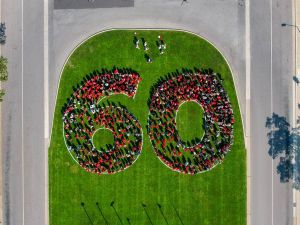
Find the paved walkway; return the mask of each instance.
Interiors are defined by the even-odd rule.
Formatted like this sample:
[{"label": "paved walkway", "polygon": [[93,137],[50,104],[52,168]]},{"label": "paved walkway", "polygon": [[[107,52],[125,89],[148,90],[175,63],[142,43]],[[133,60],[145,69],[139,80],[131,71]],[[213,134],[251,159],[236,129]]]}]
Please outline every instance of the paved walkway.
[{"label": "paved walkway", "polygon": [[[295,75],[296,73],[298,79],[300,79],[300,31],[299,33],[297,29],[295,29]],[[293,211],[294,219],[294,225],[300,225],[300,190],[294,190],[293,196],[294,198],[294,213]],[[295,109],[294,124],[293,124],[295,127],[297,119],[300,117],[300,109],[297,104],[300,104],[300,84],[297,85],[296,83],[294,84],[295,90],[295,101],[294,105]],[[294,5],[295,13],[294,11],[295,20],[295,24],[296,26],[300,26],[300,0],[296,0],[294,1]]]},{"label": "paved walkway", "polygon": [[[3,187],[2,180],[3,182],[2,175],[2,144],[1,142],[2,138],[2,134],[1,111],[2,104],[0,102],[0,224],[2,224],[3,218]],[[0,1],[0,22],[4,22],[2,20],[1,11],[2,7],[1,6],[1,0]],[[1,44],[0,47],[0,56],[2,55],[1,48]],[[0,81],[0,89],[2,89],[2,86]]]}]

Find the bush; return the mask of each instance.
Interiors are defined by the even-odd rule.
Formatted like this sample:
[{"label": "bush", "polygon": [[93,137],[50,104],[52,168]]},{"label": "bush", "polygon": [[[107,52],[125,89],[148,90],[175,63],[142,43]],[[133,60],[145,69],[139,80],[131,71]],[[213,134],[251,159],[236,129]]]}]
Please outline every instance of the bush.
[{"label": "bush", "polygon": [[0,44],[5,44],[6,40],[6,36],[5,32],[6,28],[5,23],[0,23]]},{"label": "bush", "polygon": [[8,78],[7,63],[7,58],[3,57],[2,55],[0,58],[0,81],[6,81]]}]

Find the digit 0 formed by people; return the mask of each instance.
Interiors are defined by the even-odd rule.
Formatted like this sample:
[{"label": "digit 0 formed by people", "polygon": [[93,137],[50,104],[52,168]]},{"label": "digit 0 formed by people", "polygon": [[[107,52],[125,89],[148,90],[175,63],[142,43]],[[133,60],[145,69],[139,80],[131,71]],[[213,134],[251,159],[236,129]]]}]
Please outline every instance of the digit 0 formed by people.
[{"label": "digit 0 formed by people", "polygon": [[[221,83],[215,74],[203,74],[200,72],[191,73],[187,72],[182,74],[176,75],[160,80],[155,86],[153,90],[148,103],[150,108],[148,123],[148,131],[152,145],[157,155],[165,165],[175,171],[190,174],[194,174],[210,170],[215,166],[223,161],[224,157],[230,149],[233,142],[233,130],[234,118],[233,113],[229,99]],[[182,140],[176,127],[176,116],[180,105],[187,101],[195,101],[201,106],[204,112],[204,135],[188,146]]]},{"label": "digit 0 formed by people", "polygon": [[[123,170],[132,165],[141,153],[142,147],[142,129],[137,119],[125,107],[120,104],[110,103],[109,102],[105,105],[98,103],[104,98],[113,94],[124,94],[130,97],[134,97],[141,78],[138,74],[128,69],[120,70],[115,70],[102,72],[96,71],[85,79],[76,89],[63,108],[62,113],[64,137],[66,145],[70,153],[76,162],[87,171],[98,174],[106,174],[115,173]],[[113,134],[114,140],[114,144],[98,149],[94,146],[92,138],[94,134],[99,129],[109,129]]]}]

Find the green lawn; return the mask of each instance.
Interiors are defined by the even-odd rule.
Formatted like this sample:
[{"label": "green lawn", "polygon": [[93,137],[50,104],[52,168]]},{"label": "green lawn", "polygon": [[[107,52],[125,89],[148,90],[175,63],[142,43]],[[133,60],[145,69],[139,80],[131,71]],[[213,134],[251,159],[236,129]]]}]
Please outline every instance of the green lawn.
[{"label": "green lawn", "polygon": [[180,106],[176,116],[176,125],[180,136],[183,142],[190,142],[196,138],[202,139],[200,138],[204,135],[203,122],[203,110],[201,106],[197,103],[193,101],[188,101],[190,102],[185,102]]},{"label": "green lawn", "polygon": [[[67,62],[62,75],[59,88],[52,131],[51,144],[49,150],[49,175],[50,225],[87,225],[91,223],[80,203],[84,202],[86,211],[93,224],[106,224],[103,215],[109,225],[128,224],[127,217],[132,225],[150,225],[179,224],[190,225],[246,225],[246,163],[242,124],[236,95],[231,74],[228,66],[219,52],[211,45],[197,36],[182,32],[166,31],[138,31],[138,38],[145,38],[150,48],[150,57],[154,58],[151,64],[145,63],[145,51],[135,49],[133,42],[133,31],[124,31],[118,30],[103,33],[95,36],[84,43],[74,52]],[[146,127],[148,112],[147,102],[151,86],[161,77],[177,70],[195,68],[210,68],[221,75],[234,111],[236,122],[234,126],[234,133],[235,137],[231,152],[225,157],[225,161],[210,171],[192,176],[174,172],[162,164],[155,154],[148,137]],[[110,69],[114,66],[131,68],[139,72],[142,78],[134,99],[121,95],[109,96],[109,101],[119,101],[127,107],[129,111],[135,115],[143,128],[144,137],[142,154],[134,164],[123,172],[111,175],[103,175],[99,176],[85,171],[74,161],[68,152],[63,140],[61,108],[73,91],[72,87],[81,82],[84,77],[95,69],[104,68]],[[196,129],[179,128],[183,138],[199,137],[203,125],[188,123]],[[185,122],[199,117],[201,123],[201,109],[200,107],[195,115],[188,110],[179,110],[181,118],[188,118]],[[166,54],[160,55],[156,46],[157,36],[162,35],[167,45]],[[95,202],[99,202],[100,210],[96,206]],[[114,200],[114,208],[109,205]],[[142,202],[146,207],[142,207]]]},{"label": "green lawn", "polygon": [[114,145],[114,139],[113,134],[110,130],[103,128],[100,129],[98,129],[94,134],[92,140],[93,144],[97,149],[104,148],[105,148],[106,144]]}]

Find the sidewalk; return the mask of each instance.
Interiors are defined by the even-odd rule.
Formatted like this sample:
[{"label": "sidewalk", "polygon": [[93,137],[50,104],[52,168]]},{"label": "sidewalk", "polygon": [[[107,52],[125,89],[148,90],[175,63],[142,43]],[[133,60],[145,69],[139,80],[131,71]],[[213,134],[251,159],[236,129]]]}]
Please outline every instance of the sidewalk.
[{"label": "sidewalk", "polygon": [[[299,80],[300,78],[300,34],[297,29],[294,29],[295,35],[294,34],[295,48],[295,74]],[[293,211],[293,217],[294,225],[300,225],[300,190],[295,190],[294,188],[293,193],[294,206]],[[297,85],[295,81],[294,96],[295,101],[293,105],[294,105],[294,122],[293,126],[295,126],[297,120],[300,116],[300,109],[297,104],[300,104],[300,84]],[[294,8],[295,24],[296,26],[300,26],[300,0],[294,0]]]},{"label": "sidewalk", "polygon": [[[0,225],[2,225],[3,217],[3,191],[2,174],[2,140],[2,128],[1,111],[2,113],[1,106],[2,106],[0,102]],[[2,20],[2,16],[1,12],[2,10],[2,6],[1,8],[2,1],[0,0],[0,22],[4,22]],[[1,48],[2,48],[0,44],[0,56],[2,55]],[[0,81],[0,90],[2,86],[1,82]]]},{"label": "sidewalk", "polygon": [[[0,102],[0,225],[2,225],[3,217],[3,186],[2,179],[2,148],[2,119],[1,115],[2,109],[1,110],[2,106]],[[2,20],[2,13],[1,15],[2,7],[2,1],[0,0],[0,22],[4,22]],[[2,51],[1,53],[2,48],[0,44],[0,57],[2,54]],[[0,81],[0,90],[2,86],[1,82]]]},{"label": "sidewalk", "polygon": [[[1,112],[2,112],[1,108],[2,106],[0,102],[0,225],[2,225],[3,217],[3,191],[2,174],[2,140],[2,123]],[[2,10],[2,6],[1,8],[2,1],[0,0],[0,22],[4,22],[2,20],[2,16],[1,12]],[[0,44],[0,56],[2,55],[1,48],[2,48]],[[0,81],[0,90],[2,86],[1,82]]]}]

